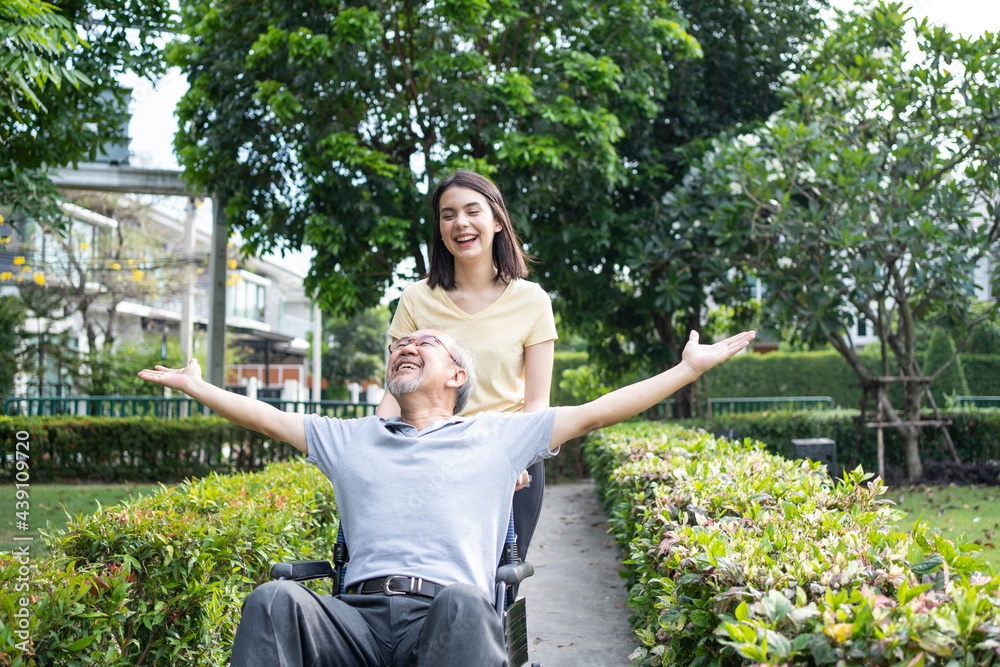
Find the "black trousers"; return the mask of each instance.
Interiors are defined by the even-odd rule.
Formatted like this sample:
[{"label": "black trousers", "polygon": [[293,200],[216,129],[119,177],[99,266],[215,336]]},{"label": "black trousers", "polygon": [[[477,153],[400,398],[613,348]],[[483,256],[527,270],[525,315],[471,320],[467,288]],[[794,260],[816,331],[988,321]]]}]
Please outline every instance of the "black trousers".
[{"label": "black trousers", "polygon": [[273,581],[264,584],[251,593],[244,602],[241,621],[234,642],[231,663],[232,667],[355,667],[433,667],[504,666],[508,665],[501,621],[486,594],[475,587],[463,584],[448,586],[433,599],[411,595],[320,595],[295,582]]}]

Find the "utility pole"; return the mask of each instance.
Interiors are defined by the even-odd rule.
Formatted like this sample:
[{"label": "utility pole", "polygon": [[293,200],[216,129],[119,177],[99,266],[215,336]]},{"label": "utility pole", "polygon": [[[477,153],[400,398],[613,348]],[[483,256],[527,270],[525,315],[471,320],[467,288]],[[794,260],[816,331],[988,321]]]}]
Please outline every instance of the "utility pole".
[{"label": "utility pole", "polygon": [[312,400],[317,401],[321,400],[321,358],[322,336],[322,325],[321,312],[318,303],[315,303],[313,307],[313,325],[312,348]]},{"label": "utility pole", "polygon": [[226,313],[226,288],[228,227],[225,216],[226,203],[217,193],[213,193],[213,225],[212,244],[210,252],[209,280],[211,301],[208,326],[207,379],[213,385],[224,388]]},{"label": "utility pole", "polygon": [[182,313],[180,333],[181,363],[185,364],[193,357],[194,309],[194,300],[196,280],[196,269],[194,265],[194,260],[196,244],[195,223],[196,202],[193,197],[188,200],[185,223],[183,249],[186,264],[182,296]]}]

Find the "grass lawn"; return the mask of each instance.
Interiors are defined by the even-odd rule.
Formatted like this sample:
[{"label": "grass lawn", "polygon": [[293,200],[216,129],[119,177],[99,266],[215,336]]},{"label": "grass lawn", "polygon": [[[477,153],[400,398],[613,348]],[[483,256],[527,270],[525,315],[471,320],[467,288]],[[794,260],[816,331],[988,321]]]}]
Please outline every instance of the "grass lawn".
[{"label": "grass lawn", "polygon": [[114,505],[133,496],[155,493],[163,487],[153,484],[33,484],[29,486],[28,531],[19,530],[17,526],[19,519],[14,513],[24,509],[16,507],[15,488],[13,484],[0,485],[0,510],[3,514],[0,518],[0,551],[9,553],[15,546],[14,537],[35,537],[31,544],[31,553],[40,554],[45,547],[39,536],[39,529],[45,528],[50,520],[56,527],[64,527],[68,519],[66,514],[92,513],[97,510],[99,501],[102,505]]},{"label": "grass lawn", "polygon": [[1000,487],[994,486],[922,486],[890,488],[885,497],[897,502],[899,509],[908,514],[897,526],[901,529],[909,531],[917,519],[921,518],[946,538],[956,544],[974,542],[985,548],[976,555],[987,561],[996,572],[1000,572],[1000,551],[997,547],[1000,542]]}]

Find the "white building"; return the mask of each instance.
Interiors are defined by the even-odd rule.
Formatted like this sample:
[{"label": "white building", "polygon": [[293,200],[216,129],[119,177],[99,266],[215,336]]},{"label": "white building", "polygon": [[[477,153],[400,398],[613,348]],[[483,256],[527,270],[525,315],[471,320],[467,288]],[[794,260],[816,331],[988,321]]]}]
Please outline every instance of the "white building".
[{"label": "white building", "polygon": [[[108,240],[123,231],[120,221],[73,204],[62,204],[70,234],[63,240],[29,221],[6,219],[3,232],[15,240],[0,250],[1,289],[9,293],[23,280],[33,281],[36,289],[55,289],[72,283],[78,292],[97,297],[92,308],[108,319],[113,308],[115,345],[134,342],[144,336],[179,337],[182,326],[184,282],[190,279],[193,293],[192,325],[197,332],[206,330],[209,316],[208,261],[211,238],[208,232],[195,229],[194,253],[184,253],[185,220],[153,208],[145,210],[131,231],[143,234],[146,243],[138,256],[108,260]],[[226,366],[226,386],[237,389],[254,383],[259,396],[308,401],[311,379],[309,338],[313,327],[314,310],[302,286],[307,268],[291,261],[256,257],[241,258],[231,246],[226,295],[226,325],[230,346],[239,346],[246,363]],[[90,342],[80,313],[64,318],[25,319],[23,330],[38,337],[59,335],[69,349],[87,352]],[[44,395],[73,394],[70,371],[46,364]],[[14,391],[17,396],[39,395],[38,380],[21,376]],[[90,264],[91,269],[82,285],[73,267]],[[136,289],[122,289],[135,279]],[[95,342],[102,345],[103,337],[99,334]]]}]

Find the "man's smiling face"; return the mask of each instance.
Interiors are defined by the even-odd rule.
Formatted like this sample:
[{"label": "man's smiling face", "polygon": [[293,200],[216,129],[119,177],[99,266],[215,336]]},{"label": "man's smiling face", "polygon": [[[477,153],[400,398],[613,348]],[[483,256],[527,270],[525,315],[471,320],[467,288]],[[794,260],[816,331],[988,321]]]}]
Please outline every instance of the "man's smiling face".
[{"label": "man's smiling face", "polygon": [[390,347],[391,351],[387,381],[387,387],[391,394],[398,396],[414,392],[420,387],[425,375],[441,374],[443,379],[448,378],[446,374],[451,372],[451,367],[455,362],[442,339],[447,336],[441,332],[430,330],[422,330],[409,335],[393,343]]}]

